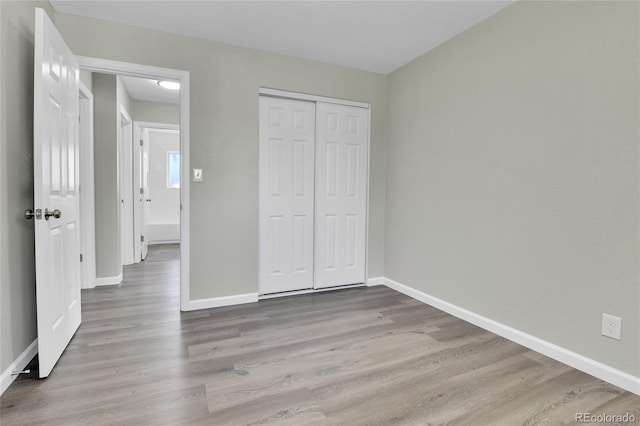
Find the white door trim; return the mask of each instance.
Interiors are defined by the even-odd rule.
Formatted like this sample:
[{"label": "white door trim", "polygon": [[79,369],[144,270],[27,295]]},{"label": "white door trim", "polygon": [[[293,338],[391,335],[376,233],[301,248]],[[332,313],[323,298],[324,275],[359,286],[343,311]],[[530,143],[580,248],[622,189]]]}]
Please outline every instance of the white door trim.
[{"label": "white door trim", "polygon": [[276,89],[259,87],[259,95],[275,97],[298,100],[303,100],[315,102],[322,102],[369,109],[370,105],[369,103],[321,96]]},{"label": "white door trim", "polygon": [[133,121],[124,106],[120,104],[120,119],[119,138],[120,142],[119,149],[120,153],[119,164],[120,188],[121,208],[120,227],[121,265],[130,265],[135,263],[133,245],[134,247],[133,205],[134,196],[133,191]]},{"label": "white door trim", "polygon": [[180,229],[181,234],[180,257],[181,264],[180,273],[180,310],[189,310],[190,292],[189,280],[190,262],[190,224],[189,220],[190,216],[190,73],[185,71],[103,59],[80,56],[76,56],[81,68],[96,72],[126,75],[145,78],[160,79],[167,79],[179,81],[181,85],[180,96],[180,133],[181,155],[181,185],[180,198],[181,202]]},{"label": "white door trim", "polygon": [[95,232],[95,202],[94,169],[93,102],[93,95],[81,80],[79,84],[80,104],[80,115],[85,121],[81,120],[80,127],[80,177],[79,181],[81,210],[81,248],[83,257],[82,268],[82,288],[94,288],[96,284]]}]

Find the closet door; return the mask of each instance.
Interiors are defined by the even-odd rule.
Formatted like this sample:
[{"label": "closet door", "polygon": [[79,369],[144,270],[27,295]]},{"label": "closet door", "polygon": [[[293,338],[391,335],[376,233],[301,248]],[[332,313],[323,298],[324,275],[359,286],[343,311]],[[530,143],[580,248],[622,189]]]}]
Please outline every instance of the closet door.
[{"label": "closet door", "polygon": [[314,288],[321,288],[365,282],[366,211],[368,160],[368,109],[319,102],[315,105],[317,110],[316,155],[316,195],[315,270]]},{"label": "closet door", "polygon": [[313,288],[314,177],[315,103],[302,101],[265,97],[260,97],[259,139],[260,161],[259,167],[260,189],[260,293],[265,294]]}]

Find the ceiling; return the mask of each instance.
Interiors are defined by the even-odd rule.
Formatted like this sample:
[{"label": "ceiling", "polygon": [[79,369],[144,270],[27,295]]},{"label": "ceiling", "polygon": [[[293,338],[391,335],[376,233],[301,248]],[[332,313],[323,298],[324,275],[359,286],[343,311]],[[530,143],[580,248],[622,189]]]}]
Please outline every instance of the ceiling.
[{"label": "ceiling", "polygon": [[180,90],[168,90],[157,85],[158,81],[154,79],[147,79],[135,77],[124,76],[120,76],[121,79],[126,88],[129,95],[132,99],[138,100],[176,104],[179,104],[179,100]]},{"label": "ceiling", "polygon": [[387,74],[498,12],[515,1],[456,1],[452,0],[430,1],[200,1],[176,0],[172,1],[50,0],[55,10],[59,12],[143,27],[245,47],[349,67],[378,73]]}]

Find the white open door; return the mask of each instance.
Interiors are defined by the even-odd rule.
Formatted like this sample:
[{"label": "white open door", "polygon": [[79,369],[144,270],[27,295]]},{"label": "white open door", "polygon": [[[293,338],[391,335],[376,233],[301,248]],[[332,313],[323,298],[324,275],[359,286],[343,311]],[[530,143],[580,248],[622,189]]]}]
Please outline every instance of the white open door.
[{"label": "white open door", "polygon": [[145,135],[142,140],[143,143],[139,146],[140,151],[141,185],[140,189],[141,195],[141,205],[142,209],[141,222],[141,257],[143,261],[148,253],[149,229],[148,225],[149,221],[150,198],[149,185],[149,157],[148,134],[148,129],[144,128]]},{"label": "white open door", "polygon": [[41,378],[48,376],[80,324],[81,318],[80,293],[80,244],[78,224],[78,175],[79,67],[76,59],[44,11],[37,7],[36,12],[34,63],[34,186],[37,312],[39,374]]},{"label": "white open door", "polygon": [[135,262],[138,263],[146,258],[148,251],[148,229],[147,225],[148,219],[148,202],[145,200],[149,199],[148,178],[148,158],[147,129],[138,122],[134,122],[133,164],[134,168],[133,172],[134,202],[134,238]]}]

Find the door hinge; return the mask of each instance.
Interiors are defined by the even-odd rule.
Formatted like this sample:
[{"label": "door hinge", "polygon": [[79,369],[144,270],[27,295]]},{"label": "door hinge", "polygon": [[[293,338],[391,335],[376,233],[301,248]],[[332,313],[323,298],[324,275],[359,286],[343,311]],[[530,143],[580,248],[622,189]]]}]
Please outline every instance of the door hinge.
[{"label": "door hinge", "polygon": [[141,187],[140,190],[140,194],[144,194],[144,188]]},{"label": "door hinge", "polygon": [[142,146],[143,146],[143,142],[142,138],[139,142],[139,145]]},{"label": "door hinge", "polygon": [[84,254],[80,253],[80,262],[83,262],[83,255]]},{"label": "door hinge", "polygon": [[145,239],[144,235],[141,235],[141,242],[144,242],[145,240]]}]

